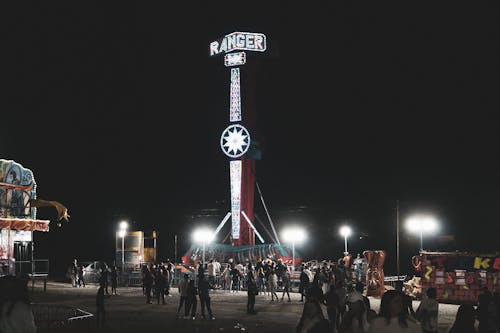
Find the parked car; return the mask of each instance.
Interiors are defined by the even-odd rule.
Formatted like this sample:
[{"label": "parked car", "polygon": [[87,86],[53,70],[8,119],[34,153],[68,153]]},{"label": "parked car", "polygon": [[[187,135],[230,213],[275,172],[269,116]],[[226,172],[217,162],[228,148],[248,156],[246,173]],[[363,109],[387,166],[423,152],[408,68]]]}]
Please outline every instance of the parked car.
[{"label": "parked car", "polygon": [[108,265],[105,262],[101,261],[94,261],[90,262],[80,262],[79,264],[84,266],[83,271],[83,276],[85,283],[98,283],[101,275],[101,270],[104,269],[109,271],[110,269]]}]

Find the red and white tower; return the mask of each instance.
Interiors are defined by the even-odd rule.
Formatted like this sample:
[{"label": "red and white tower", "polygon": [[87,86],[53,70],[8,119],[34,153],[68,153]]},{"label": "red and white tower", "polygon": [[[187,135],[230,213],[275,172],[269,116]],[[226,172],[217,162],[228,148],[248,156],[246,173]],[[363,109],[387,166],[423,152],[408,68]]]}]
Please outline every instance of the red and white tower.
[{"label": "red and white tower", "polygon": [[[233,32],[216,41],[210,43],[209,51],[211,57],[225,52],[224,63],[230,70],[230,84],[229,125],[223,132],[220,139],[221,150],[230,158],[230,162],[231,219],[231,242],[232,246],[249,245],[255,245],[255,234],[263,244],[263,239],[255,228],[254,223],[254,194],[255,172],[255,161],[245,156],[251,144],[250,129],[254,126],[255,117],[243,117],[241,98],[241,74],[240,67],[246,64],[246,51],[264,52],[266,48],[266,39],[265,34],[244,32]],[[217,232],[229,217],[229,213],[219,227]]]}]

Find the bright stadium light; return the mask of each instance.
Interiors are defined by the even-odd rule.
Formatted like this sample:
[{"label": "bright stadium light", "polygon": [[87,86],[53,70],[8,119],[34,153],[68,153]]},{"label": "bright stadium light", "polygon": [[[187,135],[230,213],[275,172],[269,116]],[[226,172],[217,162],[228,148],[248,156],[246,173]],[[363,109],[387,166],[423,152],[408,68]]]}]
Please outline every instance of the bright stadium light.
[{"label": "bright stadium light", "polygon": [[408,231],[412,233],[419,234],[420,238],[420,251],[424,250],[423,249],[423,234],[431,234],[437,232],[439,228],[439,224],[436,218],[432,216],[428,215],[413,215],[408,218],[406,222],[406,227]]},{"label": "bright stadium light", "polygon": [[119,224],[119,228],[118,235],[121,239],[122,251],[122,274],[124,271],[124,238],[126,235],[128,227],[128,222],[126,221],[121,221]]},{"label": "bright stadium light", "polygon": [[211,242],[214,238],[215,236],[213,231],[207,228],[199,228],[194,231],[192,236],[194,241],[200,243],[202,243],[202,263],[204,266],[205,262],[205,250],[206,244]]},{"label": "bright stadium light", "polygon": [[295,244],[303,242],[306,238],[307,237],[305,232],[304,229],[296,227],[289,227],[291,228],[284,229],[282,232],[282,237],[285,242],[288,242],[292,244],[292,266],[294,270],[295,268]]},{"label": "bright stadium light", "polygon": [[345,252],[347,255],[348,251],[347,243],[347,239],[352,233],[352,231],[350,227],[345,225],[341,227],[339,231],[340,235],[344,237],[345,248]]}]

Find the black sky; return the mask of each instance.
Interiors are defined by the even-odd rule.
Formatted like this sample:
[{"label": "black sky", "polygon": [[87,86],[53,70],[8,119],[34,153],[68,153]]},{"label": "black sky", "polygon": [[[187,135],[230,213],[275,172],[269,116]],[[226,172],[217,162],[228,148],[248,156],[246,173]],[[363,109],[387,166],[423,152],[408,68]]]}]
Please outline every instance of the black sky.
[{"label": "black sky", "polygon": [[[230,10],[205,4],[173,5],[125,4],[108,8],[69,3],[45,4],[12,12],[3,46],[2,139],[0,143],[1,158],[14,159],[34,171],[40,198],[62,201],[70,210],[71,222],[44,235],[37,235],[40,254],[64,262],[69,257],[112,257],[114,228],[121,217],[135,221],[136,227],[160,229],[163,256],[173,256],[172,234],[184,234],[199,221],[187,217],[206,207],[229,211],[228,162],[218,147],[219,135],[227,124],[229,74],[221,58],[208,58],[209,42],[234,30],[266,33],[270,52],[249,59],[258,62],[257,119],[259,136],[264,147],[263,158],[257,165],[257,177],[277,227],[293,222],[308,224],[318,240],[302,249],[309,256],[335,257],[343,247],[335,229],[345,220],[353,224],[357,233],[352,243],[357,251],[366,248],[390,248],[394,242],[395,200],[401,200],[401,218],[422,210],[436,214],[443,223],[442,234],[455,234],[456,242],[445,243],[434,237],[428,241],[435,248],[486,251],[498,250],[499,160],[498,92],[499,88],[499,10],[482,4],[424,5],[412,8],[394,4],[328,5],[323,1],[314,4],[277,2],[226,4]],[[407,253],[417,250],[416,238],[403,233]],[[54,218],[50,211],[39,211],[42,218]],[[306,207],[302,213],[289,213],[301,205]],[[217,217],[205,219],[216,226]],[[256,212],[264,218],[261,207]]]}]

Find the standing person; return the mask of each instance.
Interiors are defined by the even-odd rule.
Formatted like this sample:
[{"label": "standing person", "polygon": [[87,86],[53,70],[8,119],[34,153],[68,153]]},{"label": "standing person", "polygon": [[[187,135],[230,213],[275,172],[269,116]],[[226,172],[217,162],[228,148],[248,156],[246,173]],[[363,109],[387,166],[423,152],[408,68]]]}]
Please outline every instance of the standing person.
[{"label": "standing person", "polygon": [[74,259],[74,260],[71,266],[71,275],[72,285],[73,287],[77,287],[78,279],[78,268],[77,259]]},{"label": "standing person", "polygon": [[0,332],[14,332],[35,333],[37,329],[31,307],[27,285],[28,280],[26,279],[15,278],[12,276],[5,276],[0,278]]},{"label": "standing person", "polygon": [[81,266],[78,266],[78,284],[79,288],[81,286],[85,287],[84,274],[83,276],[84,269],[83,265],[79,265]]},{"label": "standing person", "polygon": [[154,282],[153,275],[149,266],[146,266],[143,277],[143,284],[145,292],[146,300],[146,304],[152,304],[151,298],[151,294],[153,283]]},{"label": "standing person", "polygon": [[369,326],[367,319],[367,310],[365,307],[363,300],[358,300],[351,304],[349,311],[345,315],[341,326],[339,330],[340,333],[364,333],[368,332]]},{"label": "standing person", "polygon": [[205,313],[205,306],[207,309],[210,320],[214,320],[215,318],[212,313],[209,293],[210,288],[214,286],[210,284],[210,282],[205,278],[204,273],[203,275],[199,275],[198,287],[200,303],[201,308],[202,318],[204,319],[206,318]]},{"label": "standing person", "polygon": [[330,287],[328,292],[324,295],[324,303],[326,306],[328,318],[330,325],[331,332],[336,332],[337,328],[336,322],[339,304],[339,301],[337,293],[335,293],[335,285],[332,283]]},{"label": "standing person", "polygon": [[116,265],[114,263],[113,266],[112,265],[110,275],[111,285],[111,294],[113,295],[117,295],[117,294],[118,274]]},{"label": "standing person", "polygon": [[265,276],[263,267],[261,262],[261,265],[257,265],[256,268],[254,277],[256,277],[256,283],[258,291],[262,292],[263,294],[265,291]]},{"label": "standing person", "polygon": [[291,302],[290,294],[289,293],[291,285],[291,278],[290,273],[287,269],[283,274],[282,280],[283,290],[281,301],[283,302],[285,294],[286,293],[288,297],[288,302]]},{"label": "standing person", "polygon": [[336,321],[337,329],[339,329],[342,322],[343,317],[346,311],[347,293],[346,289],[344,285],[344,280],[338,280],[340,281],[336,281],[334,292],[337,294],[339,302]]},{"label": "standing person", "polygon": [[[239,292],[242,288],[242,278],[244,275],[244,265],[239,262],[238,261],[236,266],[235,266],[238,272],[237,289]],[[234,279],[233,281],[233,288],[234,286]]]},{"label": "standing person", "polygon": [[109,295],[108,286],[108,278],[109,278],[108,274],[109,272],[107,266],[104,262],[101,262],[101,272],[100,281],[100,285],[104,287],[106,295]]},{"label": "standing person", "polygon": [[172,284],[175,272],[174,265],[170,260],[171,259],[167,259],[166,271],[168,272],[168,282],[166,290],[167,290],[167,295],[171,297],[170,289],[172,288]]},{"label": "standing person", "polygon": [[269,282],[270,290],[272,298],[271,302],[275,301],[274,300],[275,297],[277,302],[279,299],[277,293],[276,293],[278,285],[278,278],[276,272],[274,268],[272,268],[269,277]]},{"label": "standing person", "polygon": [[155,287],[157,302],[157,304],[160,304],[160,298],[161,300],[163,305],[165,305],[165,289],[167,282],[166,278],[163,273],[163,269],[158,266],[155,281]]},{"label": "standing person", "polygon": [[214,260],[215,272],[215,277],[216,281],[215,282],[215,287],[220,288],[221,286],[221,266],[220,262],[216,259]]},{"label": "standing person", "polygon": [[187,319],[191,310],[191,316],[194,321],[196,319],[197,301],[197,297],[196,299],[197,292],[194,280],[189,280],[188,284],[187,285],[187,293],[185,307],[185,319],[186,317]]},{"label": "standing person", "polygon": [[306,300],[314,300],[322,304],[324,303],[324,295],[322,289],[319,285],[319,277],[317,273],[312,282],[309,288],[306,293]]},{"label": "standing person", "polygon": [[383,295],[381,300],[379,316],[374,319],[370,324],[369,333],[421,333],[422,331],[420,326],[413,319],[409,318],[407,312],[403,306],[403,293],[393,290],[388,290]]},{"label": "standing person", "polygon": [[101,285],[98,290],[96,298],[96,317],[97,327],[104,327],[106,323],[106,317],[104,301],[105,296],[104,295],[104,287]]},{"label": "standing person", "polygon": [[227,265],[224,271],[225,281],[226,279],[225,286],[225,290],[229,291],[229,293],[232,289],[232,283],[231,266],[229,265]]},{"label": "standing person", "polygon": [[184,274],[183,279],[180,280],[178,284],[178,290],[180,295],[180,299],[176,317],[179,318],[180,312],[182,308],[182,306],[186,304],[187,302],[187,295],[188,297],[187,289],[189,281],[189,276],[188,274]]},{"label": "standing person", "polygon": [[[422,300],[420,304],[415,313],[417,320],[419,320],[422,328],[423,333],[438,333],[438,310],[439,304],[436,299],[437,293],[435,288],[429,288],[426,292],[427,297]],[[403,305],[405,303],[403,298]]]},{"label": "standing person", "polygon": [[362,259],[359,253],[357,253],[356,257],[353,261],[353,265],[354,275],[357,283],[362,281],[362,275],[361,277],[363,263]]},{"label": "standing person", "polygon": [[369,301],[367,297],[363,295],[364,289],[364,284],[360,282],[357,282],[353,290],[352,290],[347,294],[347,298],[346,302],[348,307],[350,308],[351,304],[352,304],[360,300],[364,302],[366,301],[370,302]]},{"label": "standing person", "polygon": [[236,292],[239,290],[240,272],[236,267],[237,266],[233,266],[232,270],[231,268],[232,285],[232,289],[235,293]]},{"label": "standing person", "polygon": [[455,321],[450,330],[449,333],[476,333],[477,331],[475,327],[476,317],[476,311],[472,304],[463,304],[459,306],[457,313]]},{"label": "standing person", "polygon": [[256,314],[255,308],[255,297],[258,293],[258,288],[255,279],[254,272],[252,271],[251,270],[247,276],[247,314]]},{"label": "standing person", "polygon": [[303,302],[306,292],[309,288],[309,285],[310,283],[308,274],[306,272],[306,268],[305,266],[301,266],[301,271],[299,279],[300,280],[299,285],[299,292],[301,295],[300,303],[301,302]]},{"label": "standing person", "polygon": [[497,318],[497,314],[496,307],[493,301],[493,296],[486,286],[483,289],[483,293],[479,295],[477,311],[478,315],[479,326],[478,333],[494,333],[499,332],[496,330]]},{"label": "standing person", "polygon": [[213,286],[215,285],[216,271],[216,267],[213,259],[211,259],[208,264],[207,266],[208,282]]},{"label": "standing person", "polygon": [[302,315],[296,328],[296,333],[330,333],[329,323],[324,317],[323,313],[320,306],[320,303],[315,300],[306,300],[303,310]]},{"label": "standing person", "polygon": [[168,265],[162,265],[162,269],[161,272],[163,281],[165,285],[164,290],[164,295],[168,296],[172,296],[170,294],[170,272],[168,268]]},{"label": "standing person", "polygon": [[304,271],[308,277],[309,279],[309,284],[311,284],[313,282],[314,278],[314,276],[309,266],[310,265],[306,265]]}]

